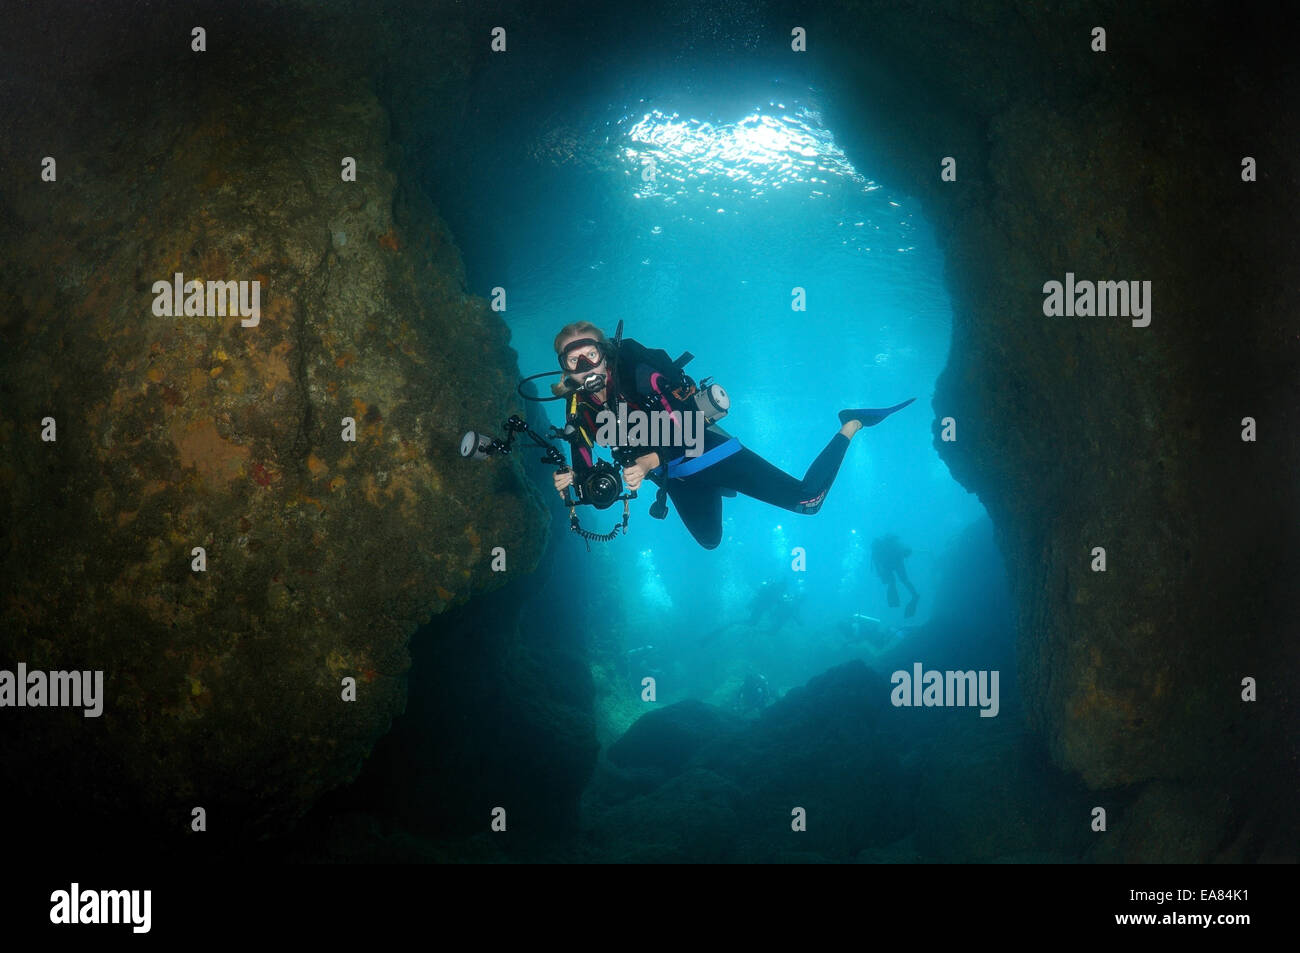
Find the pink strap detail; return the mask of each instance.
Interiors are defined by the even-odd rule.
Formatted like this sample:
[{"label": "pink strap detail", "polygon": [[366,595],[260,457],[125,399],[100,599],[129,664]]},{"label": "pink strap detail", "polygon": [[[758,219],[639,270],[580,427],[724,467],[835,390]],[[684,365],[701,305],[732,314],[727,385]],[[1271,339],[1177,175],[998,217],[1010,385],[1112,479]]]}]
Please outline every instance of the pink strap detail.
[{"label": "pink strap detail", "polygon": [[678,413],[674,411],[664,395],[658,383],[663,376],[657,372],[651,373],[650,383],[655,392],[659,395],[659,399],[664,408],[669,414],[671,419],[678,428],[679,433],[682,427],[682,422]]}]

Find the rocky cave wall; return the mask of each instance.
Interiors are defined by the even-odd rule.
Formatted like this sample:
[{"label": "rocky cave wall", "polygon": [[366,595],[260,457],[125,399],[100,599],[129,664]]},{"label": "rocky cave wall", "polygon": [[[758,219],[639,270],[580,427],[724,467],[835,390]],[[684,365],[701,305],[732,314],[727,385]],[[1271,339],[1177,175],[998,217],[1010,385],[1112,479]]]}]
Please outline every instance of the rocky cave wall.
[{"label": "rocky cave wall", "polygon": [[[1,658],[33,668],[105,671],[103,717],[86,720],[79,710],[8,710],[0,744],[7,806],[45,836],[76,832],[53,818],[111,816],[123,837],[183,837],[199,805],[222,840],[280,831],[324,792],[350,778],[405,704],[409,636],[433,615],[505,581],[487,568],[492,547],[505,546],[514,572],[527,573],[545,547],[548,514],[515,460],[475,473],[456,454],[459,435],[472,422],[504,420],[517,369],[504,324],[466,291],[460,256],[432,206],[417,191],[362,62],[318,46],[312,20],[272,5],[244,14],[217,5],[199,14],[117,8],[79,17],[56,6],[20,17],[7,45],[2,105],[6,135],[0,281],[0,524],[4,529]],[[155,315],[154,281],[188,279],[259,281],[260,321],[246,328],[238,316]],[[209,29],[209,54],[192,52],[188,32],[196,20]],[[42,182],[38,163],[47,154],[57,160],[57,181]],[[356,702],[341,701],[343,677],[357,680]],[[343,157],[356,159],[357,181],[341,181]],[[193,547],[206,549],[206,572],[192,572]],[[40,439],[45,417],[56,420],[57,441]],[[341,439],[345,416],[355,420],[355,441]],[[40,32],[47,15],[65,30]]]},{"label": "rocky cave wall", "polygon": [[[1296,577],[1296,228],[1296,113],[1297,77],[1271,39],[1282,5],[1172,4],[905,3],[860,1],[833,4],[808,23],[812,39],[835,47],[832,127],[860,168],[919,197],[944,249],[954,305],[953,349],[933,401],[935,419],[954,417],[958,440],[935,444],[957,479],[980,496],[995,522],[1018,603],[1019,668],[1031,725],[1044,736],[1055,762],[1100,789],[1153,781],[1129,818],[1133,856],[1141,856],[1141,831],[1156,815],[1197,835],[1196,860],[1212,855],[1230,825],[1224,805],[1266,815],[1295,796],[1295,613],[1286,589]],[[1085,279],[1151,280],[1154,316],[1144,329],[1118,317],[1044,317],[1043,282]],[[1256,705],[1240,699],[1245,675],[1269,687]],[[1090,50],[1092,27],[1107,28],[1108,53]],[[1242,417],[1258,420],[1258,442],[1242,442]],[[957,182],[940,181],[940,160],[957,159]],[[1244,156],[1258,160],[1258,182],[1241,181]],[[1107,572],[1090,571],[1094,546],[1107,549]]]}]

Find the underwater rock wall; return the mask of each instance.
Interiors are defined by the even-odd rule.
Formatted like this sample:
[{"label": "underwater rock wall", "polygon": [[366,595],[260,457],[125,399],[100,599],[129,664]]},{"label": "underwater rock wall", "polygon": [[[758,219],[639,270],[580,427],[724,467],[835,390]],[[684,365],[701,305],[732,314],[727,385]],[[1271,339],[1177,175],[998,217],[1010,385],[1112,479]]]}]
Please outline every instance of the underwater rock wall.
[{"label": "underwater rock wall", "polygon": [[981,719],[974,711],[928,710],[923,720],[889,703],[890,679],[856,660],[831,669],[790,692],[749,721],[699,702],[680,702],[645,714],[601,763],[584,805],[592,858],[607,862],[1064,862],[1080,860],[1087,845],[1087,826],[1070,823],[1070,815],[1084,813],[1086,791],[1046,763],[1014,718]]},{"label": "underwater rock wall", "polygon": [[[466,468],[456,452],[459,433],[478,422],[504,420],[517,371],[506,328],[479,300],[466,295],[460,256],[432,207],[409,188],[384,110],[361,75],[241,21],[238,56],[221,49],[220,15],[212,14],[212,54],[200,59],[155,21],[113,50],[120,59],[66,71],[48,92],[6,90],[4,126],[23,146],[5,152],[0,281],[0,524],[4,529],[1,658],[45,670],[104,670],[102,717],[51,709],[8,710],[0,750],[7,777],[5,797],[31,817],[34,805],[111,813],[136,837],[146,826],[183,835],[199,805],[222,835],[272,832],[354,773],[405,704],[408,637],[430,616],[501,583],[488,567],[491,548],[504,546],[513,572],[527,572],[545,547],[547,512],[513,460],[487,470]],[[197,307],[213,281],[257,281],[261,305],[256,315],[162,314],[156,283],[179,273]],[[39,161],[47,154],[57,161],[57,180],[42,182]],[[356,159],[356,181],[342,180],[344,156]],[[356,701],[342,701],[344,677],[356,679]]]},{"label": "underwater rock wall", "polygon": [[[588,633],[574,623],[569,609],[580,593],[567,560],[581,541],[569,537],[567,511],[553,493],[546,501],[551,520],[548,546],[532,572],[511,572],[507,585],[438,615],[411,639],[410,705],[378,744],[354,783],[321,801],[287,848],[295,858],[319,859],[322,844],[339,844],[344,852],[376,848],[355,842],[335,818],[349,811],[398,820],[401,826],[456,856],[500,860],[512,848],[486,829],[491,810],[499,806],[507,810],[511,828],[526,832],[525,840],[569,834],[576,828],[579,799],[597,761],[594,687],[587,659]],[[540,462],[541,452],[521,450],[516,453],[530,479],[542,486],[554,471]],[[542,434],[549,424],[536,404],[528,406],[528,423]],[[380,860],[411,859],[408,845],[387,845]],[[486,478],[501,460],[466,462]]]},{"label": "underwater rock wall", "polygon": [[[1294,609],[1284,587],[1297,576],[1294,548],[1286,537],[1296,526],[1296,231],[1296,116],[1277,106],[1297,93],[1258,43],[1283,6],[978,3],[903,4],[863,0],[834,4],[809,30],[836,48],[833,129],[859,167],[920,197],[947,258],[954,308],[952,352],[934,398],[936,446],[957,479],[980,496],[996,524],[1018,606],[1019,671],[1031,724],[1043,735],[1054,761],[1100,789],[1163,778],[1206,784],[1206,790],[1295,790],[1294,695],[1281,673],[1295,672]],[[1078,280],[1150,281],[1152,312],[1146,328],[1121,317],[1045,317],[1043,285]],[[1267,702],[1242,702],[1242,678],[1270,685]],[[1242,84],[1225,66],[1258,63],[1258,84]],[[1156,798],[1166,816],[1177,802],[1200,817],[1196,798]],[[1152,843],[1143,858],[1192,859]],[[955,157],[957,181],[940,181],[941,159]],[[1096,25],[1107,30],[1108,53],[1091,50]],[[1246,155],[1258,161],[1258,182],[1241,179]],[[1258,422],[1258,442],[1242,441],[1244,417]],[[1093,547],[1107,550],[1106,572],[1092,572]],[[940,439],[940,419],[955,419],[956,441]],[[1227,831],[1222,811],[1203,818]]]}]

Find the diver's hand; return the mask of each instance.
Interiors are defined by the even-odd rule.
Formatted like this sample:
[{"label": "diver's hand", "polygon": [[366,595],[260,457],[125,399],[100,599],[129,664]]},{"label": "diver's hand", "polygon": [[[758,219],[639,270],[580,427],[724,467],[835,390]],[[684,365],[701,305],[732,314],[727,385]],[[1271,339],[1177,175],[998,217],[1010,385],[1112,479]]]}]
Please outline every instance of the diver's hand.
[{"label": "diver's hand", "polygon": [[557,493],[563,496],[565,490],[573,484],[574,476],[572,469],[558,470],[554,475],[554,482]]},{"label": "diver's hand", "polygon": [[629,490],[636,491],[645,477],[648,471],[654,469],[660,465],[660,460],[657,453],[651,453],[636,459],[634,464],[623,469],[623,478]]}]

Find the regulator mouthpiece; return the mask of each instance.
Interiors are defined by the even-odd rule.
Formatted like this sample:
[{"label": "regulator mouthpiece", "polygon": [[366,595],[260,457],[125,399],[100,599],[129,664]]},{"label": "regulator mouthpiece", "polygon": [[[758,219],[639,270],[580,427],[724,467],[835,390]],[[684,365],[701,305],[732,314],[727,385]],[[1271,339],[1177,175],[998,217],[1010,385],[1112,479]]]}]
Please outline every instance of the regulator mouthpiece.
[{"label": "regulator mouthpiece", "polygon": [[596,373],[588,375],[580,381],[576,389],[582,391],[589,393],[594,393],[599,391],[605,386],[606,378],[605,374]]}]

